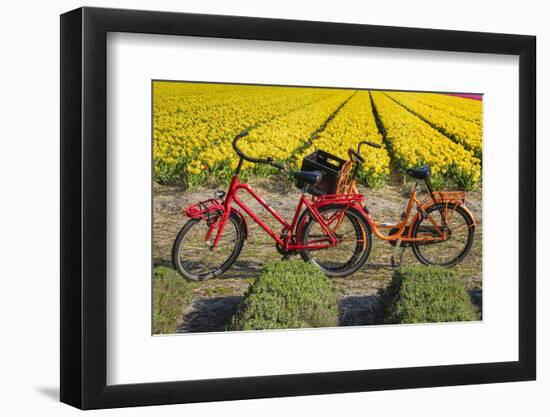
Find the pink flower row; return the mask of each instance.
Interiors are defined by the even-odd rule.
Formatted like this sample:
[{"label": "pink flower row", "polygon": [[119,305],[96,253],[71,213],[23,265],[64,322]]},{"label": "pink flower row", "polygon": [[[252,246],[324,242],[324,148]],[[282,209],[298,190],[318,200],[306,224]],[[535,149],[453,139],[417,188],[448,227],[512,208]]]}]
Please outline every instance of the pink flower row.
[{"label": "pink flower row", "polygon": [[477,100],[481,101],[482,99],[482,95],[480,94],[471,94],[453,93],[447,93],[447,95],[455,96]]}]

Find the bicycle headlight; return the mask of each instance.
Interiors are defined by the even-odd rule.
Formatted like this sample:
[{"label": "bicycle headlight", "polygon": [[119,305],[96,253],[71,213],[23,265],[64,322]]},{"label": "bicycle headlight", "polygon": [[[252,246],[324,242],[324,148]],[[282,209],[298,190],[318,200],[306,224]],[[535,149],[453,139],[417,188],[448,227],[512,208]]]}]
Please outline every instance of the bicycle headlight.
[{"label": "bicycle headlight", "polygon": [[224,197],[226,193],[225,191],[221,190],[215,190],[214,193],[214,197],[219,200],[222,200]]}]

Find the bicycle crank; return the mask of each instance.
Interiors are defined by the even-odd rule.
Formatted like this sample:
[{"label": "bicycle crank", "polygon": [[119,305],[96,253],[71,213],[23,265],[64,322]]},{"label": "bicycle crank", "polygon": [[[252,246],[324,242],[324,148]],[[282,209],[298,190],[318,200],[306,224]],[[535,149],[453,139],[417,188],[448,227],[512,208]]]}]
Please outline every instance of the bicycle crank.
[{"label": "bicycle crank", "polygon": [[283,255],[283,260],[287,260],[292,256],[294,256],[298,254],[298,252],[294,250],[287,250],[282,247],[277,243],[276,242],[275,247],[276,249],[279,254]]}]

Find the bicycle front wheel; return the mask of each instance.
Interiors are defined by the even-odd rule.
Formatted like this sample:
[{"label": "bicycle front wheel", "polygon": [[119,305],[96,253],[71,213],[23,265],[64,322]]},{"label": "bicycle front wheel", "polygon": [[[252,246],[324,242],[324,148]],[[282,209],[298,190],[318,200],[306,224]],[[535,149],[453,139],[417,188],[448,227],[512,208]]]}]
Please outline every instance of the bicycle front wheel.
[{"label": "bicycle front wheel", "polygon": [[180,231],[177,236],[172,249],[172,261],[174,268],[180,272],[185,278],[195,281],[209,279],[220,275],[228,269],[235,261],[241,252],[244,241],[243,227],[241,218],[232,211],[215,250],[211,246],[218,230],[215,230],[210,240],[205,241],[210,225],[203,219],[192,219],[187,222]]},{"label": "bicycle front wheel", "polygon": [[[448,267],[455,265],[466,257],[472,246],[474,238],[474,220],[470,215],[461,205],[438,203],[433,205],[426,209],[429,218],[421,218],[412,225],[411,236],[414,238],[424,238],[426,242],[413,242],[412,247],[413,251],[418,260],[424,264],[429,265],[436,265]],[[440,230],[446,231],[448,238],[441,241],[430,241],[431,238],[438,237],[439,234],[432,222],[436,224]]]},{"label": "bicycle front wheel", "polygon": [[[300,252],[303,259],[318,267],[326,274],[333,277],[343,277],[354,273],[364,265],[370,255],[372,244],[371,230],[365,218],[357,209],[339,205],[327,205],[319,209],[319,213],[338,240],[337,246],[321,249],[305,249]],[[301,244],[305,246],[325,243],[329,243],[329,238],[319,223],[306,211],[302,216],[307,215],[309,218],[303,228],[301,236]]]}]

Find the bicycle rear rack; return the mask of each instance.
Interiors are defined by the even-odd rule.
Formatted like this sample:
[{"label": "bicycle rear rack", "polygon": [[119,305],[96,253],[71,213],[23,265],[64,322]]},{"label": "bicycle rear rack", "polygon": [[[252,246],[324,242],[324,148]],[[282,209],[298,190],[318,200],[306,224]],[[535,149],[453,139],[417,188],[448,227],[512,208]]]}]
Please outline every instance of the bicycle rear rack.
[{"label": "bicycle rear rack", "polygon": [[461,205],[465,204],[466,200],[466,193],[462,191],[433,191],[433,199],[431,196],[427,196],[420,202],[424,206],[432,204],[435,199],[435,203],[452,203],[457,205]]},{"label": "bicycle rear rack", "polygon": [[350,204],[362,202],[364,200],[364,196],[361,194],[325,194],[316,198],[316,202],[321,203],[326,203],[330,202],[344,204]]},{"label": "bicycle rear rack", "polygon": [[450,202],[458,204],[464,204],[466,200],[466,193],[462,191],[440,191],[433,193],[437,203],[442,202]]},{"label": "bicycle rear rack", "polygon": [[209,199],[187,207],[185,211],[186,215],[191,218],[197,218],[201,217],[208,222],[210,222],[212,217],[222,214],[224,210],[224,206],[218,200],[214,199]]}]

